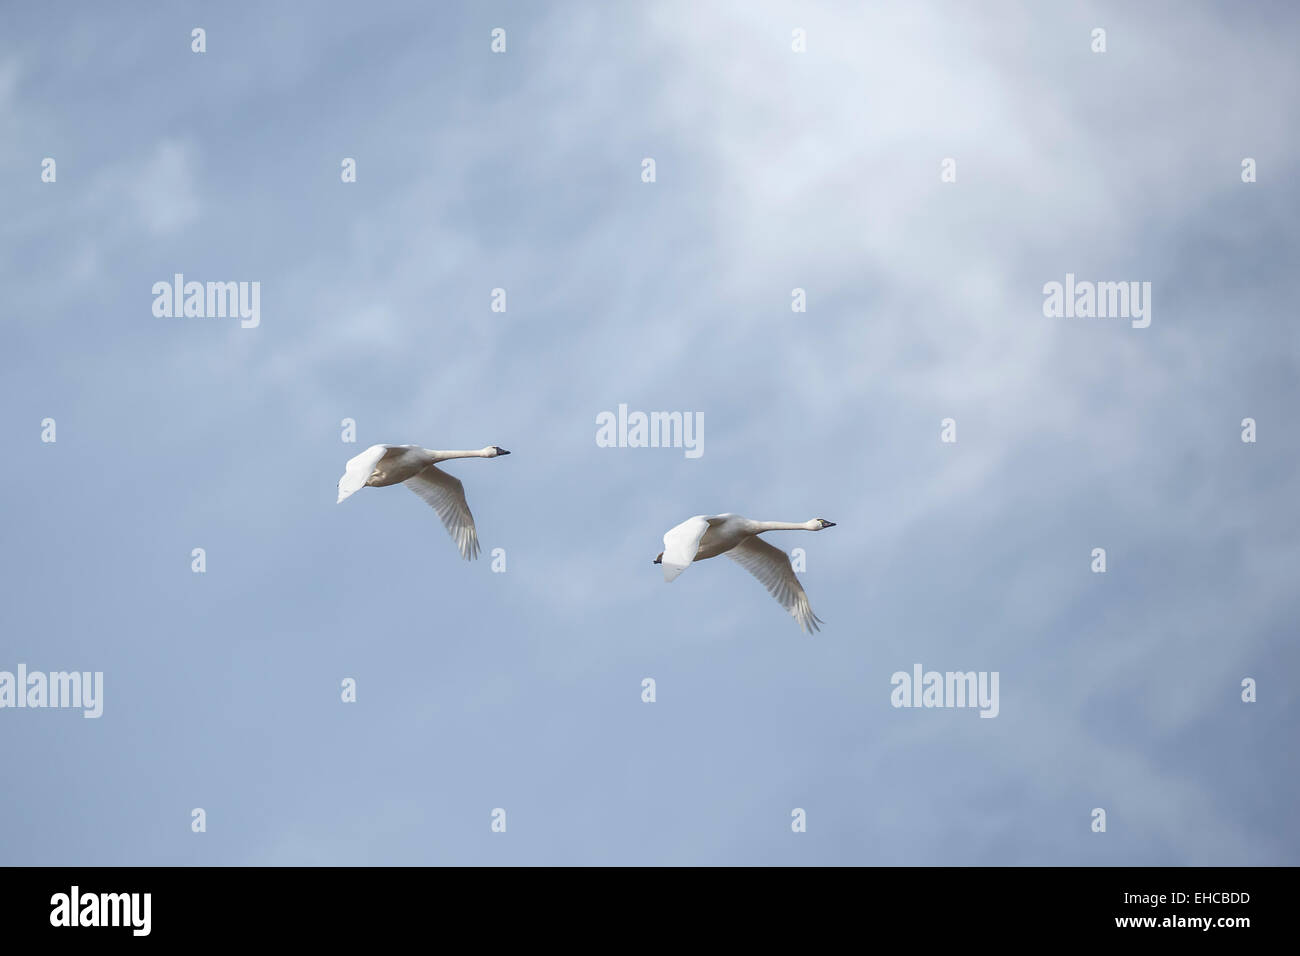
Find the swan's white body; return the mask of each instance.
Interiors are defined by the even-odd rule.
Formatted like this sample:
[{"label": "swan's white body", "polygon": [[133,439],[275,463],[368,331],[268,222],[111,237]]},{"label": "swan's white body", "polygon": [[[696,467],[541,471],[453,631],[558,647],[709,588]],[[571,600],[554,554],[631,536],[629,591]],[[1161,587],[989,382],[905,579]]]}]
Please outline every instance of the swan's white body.
[{"label": "swan's white body", "polygon": [[757,521],[733,514],[693,516],[664,534],[664,550],[655,563],[662,563],[665,582],[671,582],[693,562],[725,553],[756,577],[794,618],[805,632],[816,632],[821,622],[812,611],[807,597],[785,553],[757,536],[763,532],[775,530],[821,530],[835,525],[822,518],[802,523]]},{"label": "swan's white body", "polygon": [[436,467],[436,463],[457,458],[492,458],[511,453],[496,446],[467,451],[436,451],[413,445],[372,445],[347,462],[344,474],[338,482],[338,503],[365,486],[379,487],[402,483],[434,508],[465,559],[477,558],[479,546],[475,525],[460,480]]}]

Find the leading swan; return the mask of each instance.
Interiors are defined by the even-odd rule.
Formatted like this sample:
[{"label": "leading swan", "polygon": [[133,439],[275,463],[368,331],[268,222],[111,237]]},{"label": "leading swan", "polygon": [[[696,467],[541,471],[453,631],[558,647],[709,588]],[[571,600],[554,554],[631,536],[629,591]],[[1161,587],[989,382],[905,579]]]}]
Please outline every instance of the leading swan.
[{"label": "leading swan", "polygon": [[693,516],[670,530],[663,536],[664,550],[654,559],[654,564],[662,564],[665,582],[671,582],[694,561],[706,559],[725,553],[757,578],[786,610],[793,616],[806,633],[816,632],[821,622],[812,611],[807,597],[785,553],[756,536],[764,532],[778,530],[799,530],[818,531],[836,525],[820,517],[801,523],[753,520],[734,514],[710,515]]}]

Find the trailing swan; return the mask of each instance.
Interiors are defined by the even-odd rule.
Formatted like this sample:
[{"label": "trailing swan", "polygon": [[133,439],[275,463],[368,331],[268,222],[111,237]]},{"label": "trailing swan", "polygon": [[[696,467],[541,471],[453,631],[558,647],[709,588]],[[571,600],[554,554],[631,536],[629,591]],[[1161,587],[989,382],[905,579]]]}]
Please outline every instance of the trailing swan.
[{"label": "trailing swan", "polygon": [[344,474],[338,482],[338,503],[365,486],[379,487],[402,483],[435,509],[465,560],[478,557],[479,545],[473,517],[468,506],[461,481],[436,467],[436,463],[456,458],[494,458],[511,453],[495,445],[467,451],[436,451],[413,445],[392,445],[378,444],[370,447],[347,462]]}]

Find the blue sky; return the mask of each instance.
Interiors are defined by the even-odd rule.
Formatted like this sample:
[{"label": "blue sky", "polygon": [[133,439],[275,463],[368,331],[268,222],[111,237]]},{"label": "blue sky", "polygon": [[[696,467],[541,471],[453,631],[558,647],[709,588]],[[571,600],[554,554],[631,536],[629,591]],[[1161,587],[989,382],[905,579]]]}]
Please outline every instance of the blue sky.
[{"label": "blue sky", "polygon": [[[104,717],[54,710],[0,710],[0,862],[27,864],[1297,864],[1297,792],[1297,332],[1294,320],[1300,15],[1286,5],[1172,4],[396,4],[316,4],[309,15],[252,4],[81,7],[59,20],[14,4],[0,13],[1,439],[5,446],[0,669],[104,671]],[[739,566],[710,560],[666,587],[652,561],[664,531],[692,514],[730,512],[793,522],[825,515],[837,528],[768,535],[778,547],[807,549],[804,584],[825,629],[810,640]],[[485,550],[505,548],[507,572],[460,561],[432,511],[401,489],[368,489],[337,506],[335,484],[346,459],[371,442],[511,449],[512,457],[447,465],[465,484]],[[1153,283],[1153,323],[1044,318],[1042,286],[1065,276]],[[261,324],[153,317],[151,286],[179,271],[196,280],[261,282]],[[1000,715],[890,707],[891,674],[924,668],[1000,672]],[[704,413],[705,452],[596,447],[595,416],[618,407]],[[342,158],[357,158],[358,182],[340,183]],[[1090,573],[1092,548],[1107,548],[1108,572]],[[1242,678],[1258,680],[1258,702],[1240,702]],[[489,52],[492,28],[507,30],[507,53]],[[358,444],[340,441],[342,418],[357,420]],[[192,28],[207,29],[207,53],[190,52]],[[357,703],[340,702],[342,678],[357,679]],[[1258,421],[1258,442],[1240,442],[1242,418]],[[57,183],[40,182],[42,158],[57,160]],[[1107,833],[1090,831],[1092,808],[1107,809]],[[507,833],[489,831],[494,807],[508,811]],[[1258,183],[1241,182],[1242,158],[1257,160]],[[808,832],[791,833],[793,807],[807,810]],[[192,808],[207,811],[207,833],[190,832]],[[507,313],[488,308],[495,287],[508,290]],[[807,289],[807,313],[790,311],[794,287]]]}]

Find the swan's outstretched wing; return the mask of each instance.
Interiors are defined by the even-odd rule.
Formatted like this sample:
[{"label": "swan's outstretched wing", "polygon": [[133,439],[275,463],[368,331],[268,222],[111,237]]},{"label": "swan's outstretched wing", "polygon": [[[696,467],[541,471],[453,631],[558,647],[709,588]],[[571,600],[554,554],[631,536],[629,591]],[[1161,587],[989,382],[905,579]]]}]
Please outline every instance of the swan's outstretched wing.
[{"label": "swan's outstretched wing", "polygon": [[798,580],[786,554],[776,547],[756,536],[750,536],[725,553],[756,577],[788,612],[796,619],[803,630],[808,633],[817,631],[820,621],[813,612],[804,589]]},{"label": "swan's outstretched wing", "polygon": [[403,484],[434,508],[465,560],[476,558],[479,552],[479,544],[473,517],[468,506],[461,481],[433,465],[429,465]]},{"label": "swan's outstretched wing", "polygon": [[389,445],[372,445],[347,462],[344,475],[339,480],[337,502],[341,503],[346,498],[362,488],[380,461],[389,450]]},{"label": "swan's outstretched wing", "polygon": [[708,516],[694,516],[671,529],[663,535],[664,551],[661,560],[665,582],[671,582],[691,564],[698,550],[700,540],[708,529],[712,519]]}]

